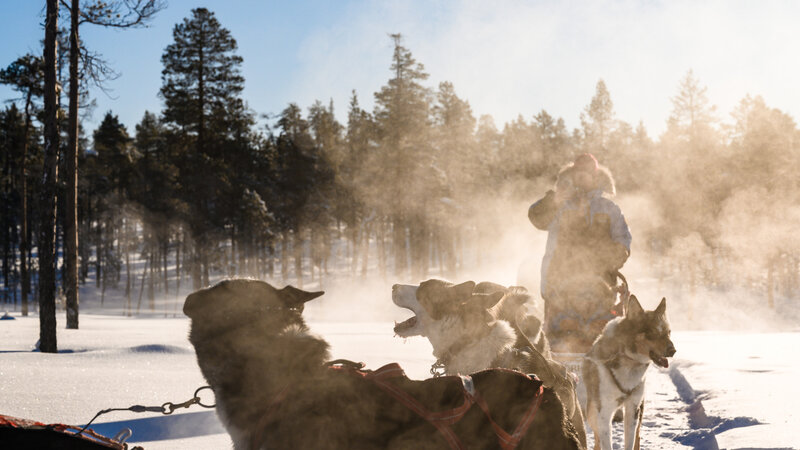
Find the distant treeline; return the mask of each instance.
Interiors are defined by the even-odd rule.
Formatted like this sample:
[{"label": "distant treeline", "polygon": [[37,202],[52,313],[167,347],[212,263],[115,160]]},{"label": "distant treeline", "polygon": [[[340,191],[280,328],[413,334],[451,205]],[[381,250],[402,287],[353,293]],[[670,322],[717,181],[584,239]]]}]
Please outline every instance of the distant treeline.
[{"label": "distant treeline", "polygon": [[[132,296],[131,258],[146,259],[150,300],[156,285],[165,291],[179,289],[168,281],[189,278],[195,289],[207,284],[214,274],[276,277],[302,284],[302,261],[324,274],[335,242],[341,242],[353,275],[424,278],[432,274],[457,277],[467,249],[479,255],[506,219],[500,204],[533,201],[551,185],[559,168],[581,152],[591,152],[613,172],[625,214],[636,219],[634,251],[644,252],[659,276],[681,276],[691,285],[754,287],[787,295],[797,292],[800,249],[800,134],[792,116],[766,105],[762,97],[745,97],[724,125],[691,70],[678,85],[665,133],[653,140],[640,122],[636,127],[615,117],[611,96],[602,79],[581,115],[580,127],[569,131],[564,122],[543,110],[531,118],[520,117],[498,129],[490,116],[475,117],[467,100],[459,98],[452,83],[427,86],[428,75],[397,34],[390,36],[394,45],[386,84],[375,94],[373,111],[363,110],[355,90],[347,106],[346,124],[336,119],[333,103],[317,101],[305,111],[293,102],[261,128],[241,95],[244,84],[236,42],[210,11],[200,7],[174,29],[174,41],[163,51],[162,112],[146,112],[131,136],[113,113],[108,112],[96,130],[79,140],[78,183],[79,274],[85,284],[91,272],[100,287],[124,284],[128,299]],[[28,55],[10,64],[0,75],[23,95],[0,112],[2,301],[17,304],[21,284],[30,284],[37,270],[38,202],[43,160],[41,57]],[[58,230],[64,229],[64,208],[58,206]],[[60,182],[59,205],[64,201],[64,184]],[[64,125],[69,117],[62,109],[58,118]],[[67,170],[62,156],[58,173]]]}]

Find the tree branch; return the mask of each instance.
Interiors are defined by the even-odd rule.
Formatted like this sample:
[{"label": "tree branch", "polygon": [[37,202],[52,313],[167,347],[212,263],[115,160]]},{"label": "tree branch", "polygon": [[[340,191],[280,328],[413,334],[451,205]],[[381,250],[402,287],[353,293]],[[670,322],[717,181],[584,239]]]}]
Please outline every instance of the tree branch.
[{"label": "tree branch", "polygon": [[[81,18],[80,23],[89,23],[106,27],[117,28],[134,28],[147,26],[147,22],[153,18],[156,13],[166,8],[166,0],[117,0],[111,1],[95,0],[95,2],[81,8],[80,14]],[[66,5],[66,0],[61,0],[62,4]]]},{"label": "tree branch", "polygon": [[111,91],[103,84],[107,81],[119,78],[120,74],[112,69],[99,53],[89,51],[84,47],[80,47],[80,57],[83,69],[81,73],[82,81],[91,82],[110,98],[115,99],[110,93]]}]

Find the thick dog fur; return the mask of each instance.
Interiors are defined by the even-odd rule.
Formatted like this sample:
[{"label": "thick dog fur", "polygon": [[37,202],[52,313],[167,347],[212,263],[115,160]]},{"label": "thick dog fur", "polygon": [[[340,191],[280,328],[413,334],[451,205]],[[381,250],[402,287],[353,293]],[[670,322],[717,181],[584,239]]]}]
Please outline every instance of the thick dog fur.
[{"label": "thick dog fur", "polygon": [[[404,337],[419,335],[427,337],[433,348],[433,355],[444,365],[445,373],[451,375],[469,373],[493,367],[513,369],[528,373],[534,373],[543,380],[545,387],[553,389],[562,401],[583,445],[586,444],[585,427],[575,388],[575,380],[562,364],[549,358],[549,349],[538,319],[528,316],[525,304],[531,300],[524,287],[507,287],[489,282],[475,283],[470,281],[456,285],[442,280],[430,279],[417,286],[409,285],[393,285],[392,299],[394,303],[415,313],[413,317],[395,326],[395,334]],[[532,344],[523,330],[534,335],[544,352]]]},{"label": "thick dog fur", "polygon": [[[475,283],[470,281],[456,285],[440,279],[430,279],[418,285],[405,285],[397,284],[393,286],[392,300],[398,306],[411,310],[415,314],[410,319],[395,325],[395,333],[400,337],[426,336],[428,331],[432,329],[432,321],[439,320],[432,318],[431,313],[439,317],[455,313],[463,309],[465,300],[474,294],[494,295],[496,299],[498,293],[502,293],[494,306],[488,309],[494,318],[505,321],[512,325],[517,333],[524,337],[518,344],[532,345],[547,358],[551,357],[549,345],[543,331],[541,318],[529,313],[529,304],[533,301],[525,288],[516,286],[508,288],[499,284],[488,282]],[[480,303],[479,296],[475,295],[470,305]]]},{"label": "thick dog fur", "polygon": [[645,373],[651,361],[662,367],[668,367],[668,357],[674,356],[675,348],[670,338],[670,328],[666,313],[666,299],[662,299],[654,311],[645,311],[635,296],[631,296],[624,315],[609,322],[586,355],[582,367],[582,372],[587,392],[587,419],[594,433],[595,450],[612,450],[611,423],[613,414],[621,405],[624,409],[624,434],[625,450],[639,449],[638,435],[644,403]]},{"label": "thick dog fur", "polygon": [[[218,415],[232,438],[235,449],[433,449],[448,448],[447,442],[433,425],[382,390],[363,373],[329,368],[329,343],[310,333],[301,315],[304,303],[319,296],[323,292],[307,292],[288,286],[279,290],[262,281],[237,279],[225,281],[188,295],[183,310],[191,319],[190,341],[194,346],[201,371],[215,392]],[[488,370],[472,374],[474,389],[487,402],[493,420],[510,433],[530,406],[540,382],[508,370]],[[559,399],[551,390],[546,390],[533,422],[517,447],[524,449],[577,449],[581,447]],[[450,377],[416,381],[402,377],[393,382],[431,411],[446,411],[462,404],[466,398],[458,378]],[[498,448],[498,439],[484,412],[474,403],[452,429],[468,448]]]}]

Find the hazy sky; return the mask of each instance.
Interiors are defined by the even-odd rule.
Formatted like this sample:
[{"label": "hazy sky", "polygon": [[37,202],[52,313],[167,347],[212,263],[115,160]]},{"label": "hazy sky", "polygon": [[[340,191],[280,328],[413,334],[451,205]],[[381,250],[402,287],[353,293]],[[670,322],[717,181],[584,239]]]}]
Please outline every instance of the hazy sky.
[{"label": "hazy sky", "polygon": [[[363,106],[371,110],[374,93],[389,80],[392,48],[390,33],[404,33],[406,46],[430,74],[428,85],[435,88],[442,81],[452,81],[459,96],[469,101],[476,116],[491,114],[499,127],[520,114],[528,120],[542,109],[565,120],[569,128],[579,127],[579,115],[592,98],[598,78],[605,79],[618,118],[635,125],[642,120],[653,138],[662,133],[681,79],[691,68],[718,109],[719,119],[728,120],[730,112],[745,95],[762,95],[768,106],[778,108],[797,118],[800,114],[800,1],[492,1],[300,1],[227,0],[205,1],[170,0],[148,29],[117,31],[85,25],[81,34],[87,46],[103,55],[122,76],[109,84],[114,99],[96,90],[97,110],[85,126],[92,131],[107,110],[112,110],[132,132],[145,110],[160,111],[161,53],[172,40],[172,28],[198,6],[208,7],[238,41],[246,83],[243,97],[256,113],[278,113],[291,101],[305,110],[316,100],[333,100],[339,119],[344,120],[351,90],[355,89]],[[26,52],[40,52],[43,0],[0,0],[0,66],[4,67]],[[12,98],[13,93],[2,85],[0,99]]]}]

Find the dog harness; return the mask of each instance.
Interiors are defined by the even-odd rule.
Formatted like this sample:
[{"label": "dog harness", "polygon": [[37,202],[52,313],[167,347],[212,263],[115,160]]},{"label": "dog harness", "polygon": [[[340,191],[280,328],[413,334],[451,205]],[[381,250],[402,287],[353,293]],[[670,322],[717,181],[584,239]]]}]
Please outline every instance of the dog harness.
[{"label": "dog harness", "polygon": [[612,357],[606,360],[599,360],[587,354],[586,359],[587,359],[605,368],[610,375],[612,380],[617,388],[623,395],[619,400],[620,402],[626,399],[632,395],[635,390],[640,386],[638,385],[630,389],[627,389],[623,387],[617,378],[609,363],[613,362],[624,356],[619,352]]},{"label": "dog harness", "polygon": [[330,366],[336,370],[346,370],[355,376],[359,376],[369,380],[409,409],[432,424],[442,435],[452,450],[462,450],[467,448],[450,427],[461,419],[473,405],[477,404],[485,414],[496,434],[501,448],[505,450],[511,450],[516,447],[529,428],[542,401],[543,386],[540,385],[526,412],[513,432],[509,434],[493,420],[489,411],[488,405],[475,388],[471,377],[465,375],[441,377],[451,379],[460,383],[464,398],[463,403],[458,407],[444,411],[430,411],[407,392],[391,383],[387,380],[406,376],[402,368],[396,362],[386,365],[374,371],[362,370],[364,364],[358,363],[347,363],[336,361],[340,365]]}]

